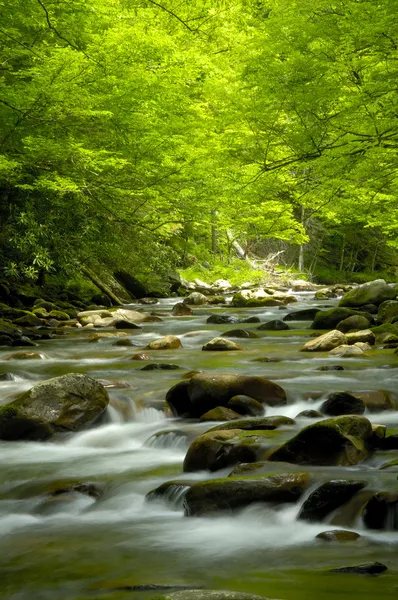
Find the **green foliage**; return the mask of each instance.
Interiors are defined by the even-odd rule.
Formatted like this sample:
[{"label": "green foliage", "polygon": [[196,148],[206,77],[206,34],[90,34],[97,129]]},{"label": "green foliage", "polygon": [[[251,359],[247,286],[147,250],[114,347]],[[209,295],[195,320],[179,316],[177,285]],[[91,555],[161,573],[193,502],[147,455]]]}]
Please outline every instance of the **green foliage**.
[{"label": "green foliage", "polygon": [[[382,240],[366,258],[353,250],[351,263],[336,257],[334,264],[343,270],[384,269],[390,260],[382,245],[398,249],[397,164],[398,130],[396,8],[391,1],[344,0],[332,6],[329,0],[244,0],[166,0],[162,3],[139,0],[76,0],[67,3],[54,0],[2,0],[0,4],[2,57],[0,78],[0,261],[6,277],[35,280],[46,274],[73,277],[81,264],[105,264],[112,269],[122,266],[150,280],[157,280],[172,265],[186,266],[192,254],[204,261],[211,248],[211,227],[217,227],[220,264],[233,256],[231,238],[249,246],[271,237],[293,244],[317,243],[316,255],[334,256],[340,234],[355,247],[359,230],[376,231]],[[331,231],[324,249],[324,239],[314,232],[314,222]]]}]

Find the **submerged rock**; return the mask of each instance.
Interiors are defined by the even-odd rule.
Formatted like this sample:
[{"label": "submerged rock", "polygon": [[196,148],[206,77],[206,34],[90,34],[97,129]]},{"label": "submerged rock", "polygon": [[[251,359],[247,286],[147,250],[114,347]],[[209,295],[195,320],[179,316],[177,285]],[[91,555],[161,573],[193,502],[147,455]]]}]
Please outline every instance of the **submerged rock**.
[{"label": "submerged rock", "polygon": [[242,329],[233,329],[235,330],[230,330],[222,334],[222,337],[243,338],[258,338],[258,335],[251,331],[246,330]]},{"label": "submerged rock", "polygon": [[352,531],[342,530],[330,530],[319,533],[315,538],[331,542],[335,542],[342,543],[347,542],[354,541],[361,538],[360,534]]},{"label": "submerged rock", "polygon": [[362,416],[350,415],[326,419],[310,425],[301,430],[298,434],[271,454],[268,460],[288,462],[295,464],[330,465],[349,465],[356,464],[369,456],[370,452],[368,443],[373,434],[372,426],[369,420]]},{"label": "submerged rock", "polygon": [[330,356],[337,356],[341,358],[346,358],[362,356],[364,354],[364,350],[356,345],[351,345],[344,344],[329,351]]},{"label": "submerged rock", "polygon": [[333,569],[330,572],[349,573],[365,575],[378,575],[386,571],[387,567],[383,564],[378,562],[371,563],[367,563],[359,565],[342,567]]},{"label": "submerged rock", "polygon": [[0,439],[10,440],[37,439],[45,439],[60,431],[77,431],[97,419],[105,410],[109,402],[108,394],[104,387],[96,380],[86,375],[72,373],[60,377],[56,377],[39,383],[12,402],[0,408]]}]

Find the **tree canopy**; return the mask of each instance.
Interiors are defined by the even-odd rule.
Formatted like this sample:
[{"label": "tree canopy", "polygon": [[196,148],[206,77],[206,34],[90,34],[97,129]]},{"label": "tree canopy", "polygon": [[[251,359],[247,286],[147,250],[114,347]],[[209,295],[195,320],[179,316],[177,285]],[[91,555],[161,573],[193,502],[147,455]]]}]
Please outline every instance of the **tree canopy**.
[{"label": "tree canopy", "polygon": [[2,60],[0,66],[0,258],[6,276],[34,278],[45,272],[71,272],[93,261],[152,271],[164,265],[181,264],[188,239],[209,246],[211,225],[218,228],[220,244],[228,244],[228,239],[251,240],[277,239],[297,244],[328,240],[336,264],[348,268],[348,254],[341,251],[350,245],[361,251],[358,240],[365,235],[366,266],[374,269],[377,261],[373,249],[396,244],[398,229],[397,189],[398,109],[397,2],[385,0],[159,0],[0,0],[0,38]]}]

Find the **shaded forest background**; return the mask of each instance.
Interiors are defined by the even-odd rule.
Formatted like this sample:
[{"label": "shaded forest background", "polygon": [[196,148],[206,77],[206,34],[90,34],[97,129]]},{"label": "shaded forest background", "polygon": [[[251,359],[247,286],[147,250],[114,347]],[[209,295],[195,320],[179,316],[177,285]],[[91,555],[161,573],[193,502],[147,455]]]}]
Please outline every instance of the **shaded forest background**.
[{"label": "shaded forest background", "polygon": [[101,275],[124,269],[166,294],[173,270],[206,278],[234,275],[242,269],[241,279],[249,276],[247,264],[236,256],[236,241],[256,265],[297,271],[320,282],[361,281],[378,276],[396,280],[398,237],[397,175],[398,171],[398,3],[392,0],[160,0],[0,0],[0,277],[8,281],[71,287],[82,284],[86,268]]}]

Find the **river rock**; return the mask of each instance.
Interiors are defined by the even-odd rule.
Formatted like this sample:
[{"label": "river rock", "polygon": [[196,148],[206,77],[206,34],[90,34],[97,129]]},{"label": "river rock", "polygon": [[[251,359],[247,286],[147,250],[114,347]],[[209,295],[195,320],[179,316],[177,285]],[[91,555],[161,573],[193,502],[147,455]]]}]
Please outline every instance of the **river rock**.
[{"label": "river rock", "polygon": [[346,338],[342,332],[334,330],[329,332],[310,340],[303,345],[300,349],[300,351],[307,352],[323,352],[331,350],[346,343]]},{"label": "river rock", "polygon": [[345,344],[333,349],[328,353],[332,356],[337,356],[342,358],[346,358],[362,356],[364,354],[364,350],[360,347],[356,344],[351,346],[347,344]]},{"label": "river rock", "polygon": [[373,332],[369,329],[364,330],[355,332],[347,333],[345,334],[348,345],[352,345],[358,343],[358,342],[365,343],[369,344],[370,346],[375,344],[375,336]]},{"label": "river rock", "polygon": [[233,409],[221,406],[216,407],[210,410],[200,417],[200,422],[219,421],[232,421],[241,418],[241,414],[239,414],[233,410]]},{"label": "river rock", "polygon": [[109,402],[108,394],[104,387],[96,380],[86,375],[72,373],[62,376],[53,378],[37,384],[10,403],[0,408],[0,439],[11,440],[36,439],[45,439],[60,431],[76,431],[89,424],[99,417],[105,410]]},{"label": "river rock", "polygon": [[243,350],[243,347],[228,339],[220,337],[216,337],[208,342],[202,347],[202,351],[230,351]]},{"label": "river rock", "polygon": [[144,371],[163,370],[176,370],[181,368],[177,365],[168,363],[153,363],[146,365],[140,369],[140,371]]},{"label": "river rock", "polygon": [[390,492],[379,492],[372,496],[368,501],[363,511],[363,520],[364,524],[368,529],[398,531],[398,493]]},{"label": "river rock", "polygon": [[281,427],[291,426],[295,424],[295,421],[289,417],[281,415],[274,415],[276,416],[248,418],[241,419],[232,423],[225,423],[221,425],[213,427],[209,432],[233,429],[240,429],[246,431],[274,430]]},{"label": "river rock", "polygon": [[131,321],[129,321],[125,319],[121,319],[119,320],[114,320],[113,324],[116,329],[142,329],[142,327]]},{"label": "river rock", "polygon": [[319,290],[318,289],[315,293],[314,298],[316,300],[325,300],[335,298],[337,297],[337,293],[334,291],[328,288],[324,288]]},{"label": "river rock", "polygon": [[346,307],[356,307],[368,304],[372,304],[379,306],[383,301],[396,299],[396,291],[390,286],[383,279],[379,279],[371,282],[365,283],[354,288],[343,296],[339,302],[339,306]]},{"label": "river rock", "polygon": [[264,323],[257,328],[257,330],[265,330],[274,331],[287,330],[291,329],[289,327],[284,321],[276,319],[276,320],[269,321]]},{"label": "river rock", "polygon": [[365,318],[370,322],[372,322],[372,315],[347,308],[337,307],[324,311],[318,311],[311,325],[311,329],[328,330],[335,328],[342,321],[352,316],[361,316]]},{"label": "river rock", "polygon": [[370,321],[366,318],[360,315],[353,315],[345,319],[344,319],[337,324],[336,329],[340,331],[345,334],[351,331],[356,331],[367,330],[371,325]]},{"label": "river rock", "polygon": [[215,313],[211,315],[210,315],[206,321],[206,323],[213,324],[223,324],[236,323],[240,320],[236,317],[231,315],[227,315]]},{"label": "river rock", "polygon": [[323,402],[320,409],[325,415],[335,416],[352,414],[361,415],[365,413],[365,404],[361,399],[347,392],[332,393],[325,402]]},{"label": "river rock", "polygon": [[368,443],[373,434],[372,426],[369,420],[362,416],[351,415],[331,418],[309,425],[271,454],[268,460],[287,462],[295,464],[330,465],[351,465],[356,464],[369,456],[370,452]]},{"label": "river rock", "polygon": [[309,308],[307,309],[303,309],[291,312],[286,315],[282,320],[286,322],[293,321],[312,321],[320,310],[319,308]]},{"label": "river rock", "polygon": [[192,516],[207,515],[223,511],[229,512],[246,507],[254,503],[293,503],[297,501],[309,484],[310,479],[308,473],[283,473],[278,475],[262,476],[232,477],[201,482],[190,487],[185,496],[184,501],[185,512],[186,516]]},{"label": "river rock", "polygon": [[177,349],[182,347],[182,344],[180,340],[177,336],[168,335],[161,338],[155,340],[149,343],[146,349],[153,350],[160,350]]},{"label": "river rock", "polygon": [[14,320],[14,324],[18,326],[25,327],[35,327],[43,325],[43,321],[38,317],[32,313],[28,311],[25,315]]},{"label": "river rock", "polygon": [[255,417],[264,415],[264,406],[259,402],[253,398],[245,395],[236,395],[231,398],[228,403],[228,407],[241,415],[246,415]]},{"label": "river rock", "polygon": [[198,418],[210,410],[219,406],[229,407],[229,401],[235,396],[241,395],[248,396],[262,404],[273,406],[284,406],[287,401],[285,391],[278,385],[262,377],[255,377],[235,374],[217,373],[197,373],[192,376],[189,381],[183,381],[170,388],[166,396],[166,400],[170,407],[174,416],[182,416],[190,418]]},{"label": "river rock", "polygon": [[374,575],[372,576],[378,575],[386,571],[387,567],[383,564],[378,562],[374,562],[372,563],[367,563],[359,565],[342,567],[336,568],[331,570],[331,572],[346,573],[350,573],[364,575]]},{"label": "river rock", "polygon": [[145,499],[147,502],[162,501],[168,505],[175,509],[179,509],[183,508],[183,500],[189,488],[196,483],[196,481],[182,480],[175,480],[173,481],[168,481],[147,493]]},{"label": "river rock", "polygon": [[234,329],[226,332],[222,334],[222,337],[241,338],[247,339],[254,338],[258,338],[258,335],[251,331],[250,331],[243,329]]},{"label": "river rock", "polygon": [[377,319],[379,323],[384,323],[390,321],[390,322],[398,316],[398,301],[394,300],[387,300],[382,302],[378,308]]},{"label": "river rock", "polygon": [[354,541],[361,538],[360,534],[352,531],[344,530],[330,530],[319,533],[316,537],[318,539],[325,540],[325,541],[342,543],[347,542]]},{"label": "river rock", "polygon": [[398,450],[398,434],[394,434],[392,435],[386,436],[383,440],[383,437],[379,442],[378,447],[383,450]]},{"label": "river rock", "polygon": [[287,401],[285,391],[278,385],[263,377],[257,377],[234,374],[218,373],[201,373],[191,378],[189,385],[189,393],[193,410],[199,416],[208,410],[217,406],[228,406],[229,401],[235,396],[240,395],[244,395],[253,398],[259,402],[271,406],[281,406],[285,405]]},{"label": "river rock", "polygon": [[43,353],[37,352],[24,352],[20,351],[22,352],[15,352],[11,354],[6,355],[4,358],[6,360],[43,360],[48,359],[48,356]]},{"label": "river rock", "polygon": [[[273,432],[265,430],[259,431],[245,431],[238,429],[216,429],[201,435],[193,441],[189,448],[184,460],[183,467],[184,472],[202,471],[203,470],[216,471],[236,464],[242,462],[248,463],[257,461],[262,459],[272,446],[272,439],[269,434]],[[234,421],[229,424],[233,425]]]},{"label": "river rock", "polygon": [[312,419],[315,418],[320,419],[318,418],[323,418],[324,416],[321,412],[313,409],[307,409],[309,410],[304,410],[297,414],[295,418],[308,418]]},{"label": "river rock", "polygon": [[207,296],[199,292],[195,291],[196,292],[193,292],[188,296],[184,298],[183,303],[185,304],[197,306],[202,305],[207,303]]},{"label": "river rock", "polygon": [[259,307],[276,306],[280,306],[284,304],[281,299],[275,299],[273,295],[267,294],[262,288],[257,290],[242,290],[234,294],[232,301],[233,306],[240,307]]},{"label": "river rock", "polygon": [[175,316],[189,316],[193,314],[192,309],[188,306],[182,302],[177,302],[173,307],[171,313]]},{"label": "river rock", "polygon": [[321,521],[333,511],[349,501],[355,494],[366,486],[366,482],[360,481],[338,480],[332,480],[323,484],[310,494],[301,507],[298,517],[299,519],[311,522]]}]

